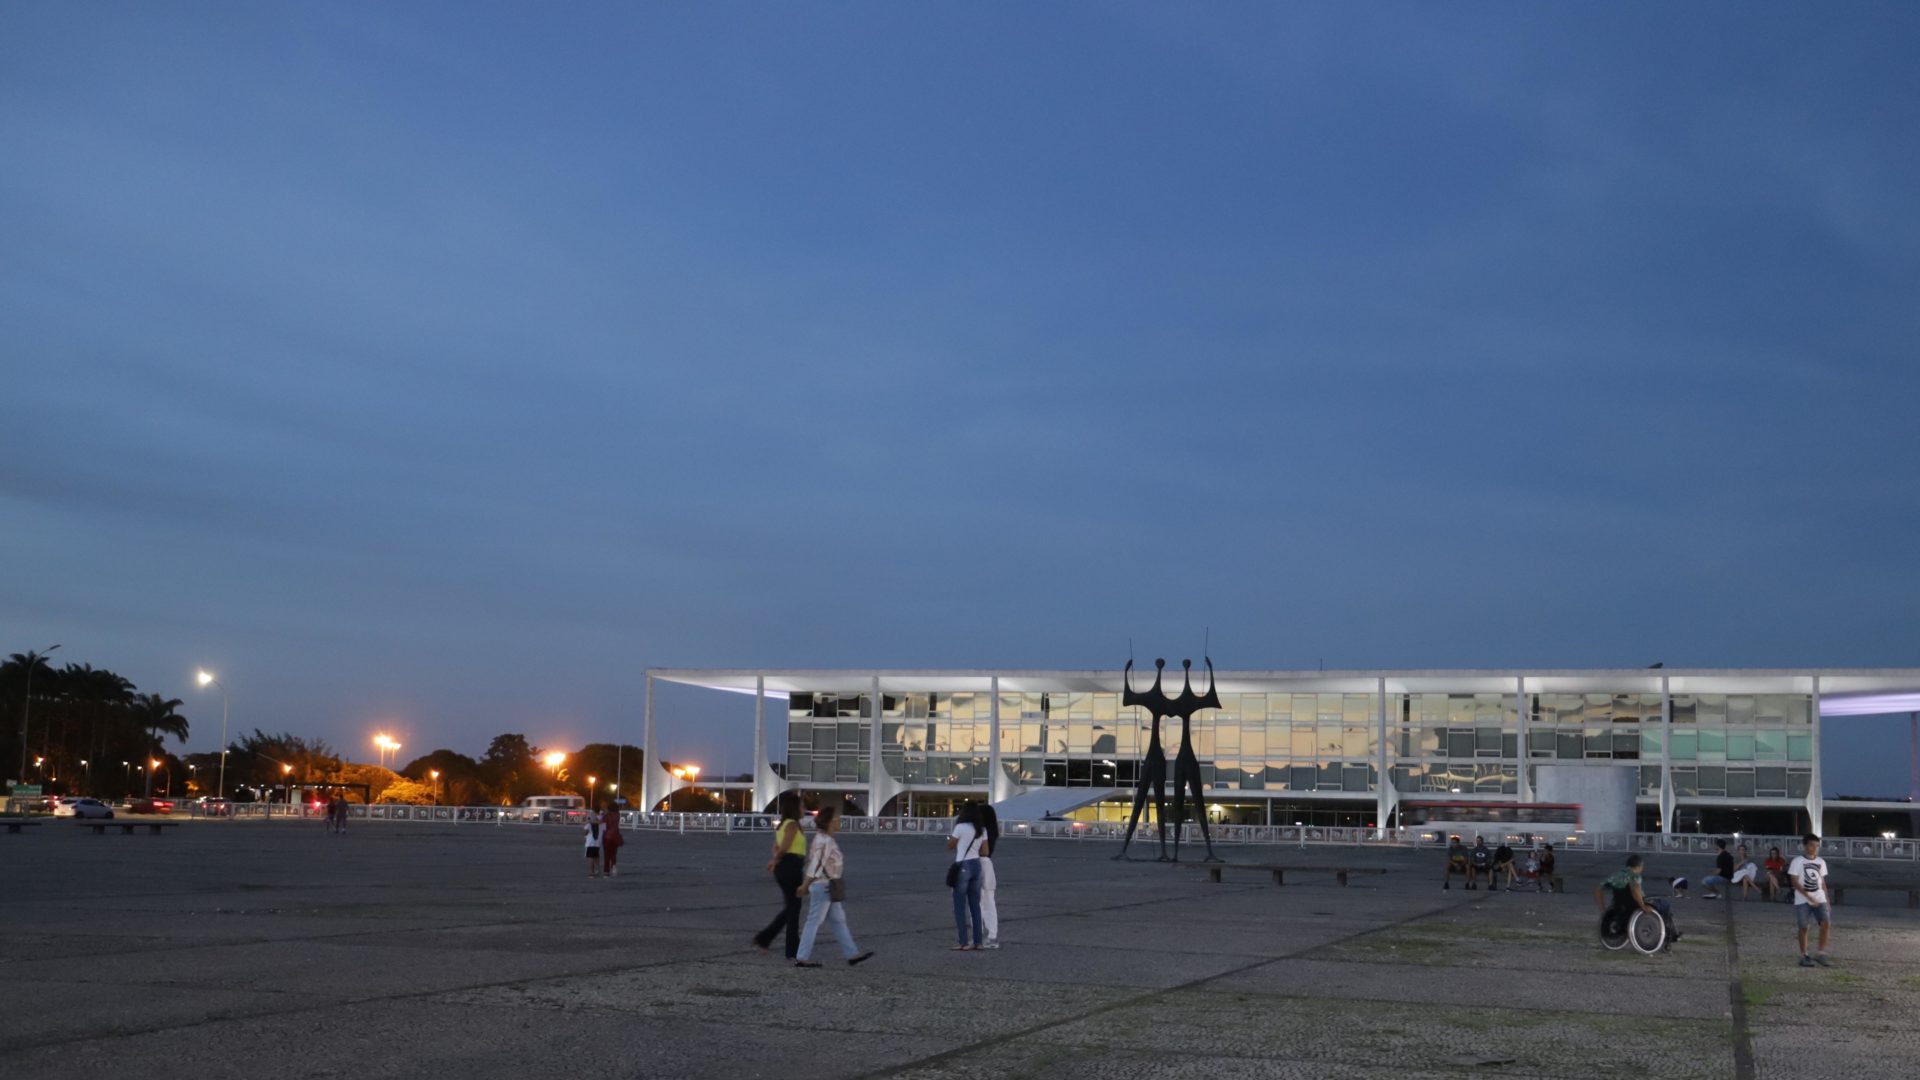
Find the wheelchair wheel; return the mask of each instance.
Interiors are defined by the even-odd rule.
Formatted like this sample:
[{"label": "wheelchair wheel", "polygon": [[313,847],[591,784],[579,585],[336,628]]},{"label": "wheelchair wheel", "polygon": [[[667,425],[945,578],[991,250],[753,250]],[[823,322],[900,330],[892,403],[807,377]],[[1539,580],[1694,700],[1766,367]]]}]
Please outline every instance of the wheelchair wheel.
[{"label": "wheelchair wheel", "polygon": [[1630,941],[1629,923],[1616,912],[1608,911],[1601,916],[1600,925],[1600,940],[1604,947],[1611,951],[1617,951],[1626,947]]},{"label": "wheelchair wheel", "polygon": [[1665,919],[1657,914],[1650,915],[1643,911],[1636,911],[1628,924],[1628,935],[1634,948],[1643,955],[1652,955],[1660,952],[1667,942],[1668,934]]}]

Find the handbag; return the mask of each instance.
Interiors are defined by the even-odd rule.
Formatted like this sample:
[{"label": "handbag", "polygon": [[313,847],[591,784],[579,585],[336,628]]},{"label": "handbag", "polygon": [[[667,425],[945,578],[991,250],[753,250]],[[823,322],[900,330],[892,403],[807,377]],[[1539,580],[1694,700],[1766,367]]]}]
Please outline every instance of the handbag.
[{"label": "handbag", "polygon": [[846,889],[844,876],[839,878],[832,878],[828,880],[828,894],[830,902],[843,902],[846,898]]},{"label": "handbag", "polygon": [[[946,885],[949,889],[958,888],[961,866],[961,862],[965,856],[965,852],[962,852],[962,859],[949,863],[946,875]],[[974,851],[984,837],[983,833],[969,843],[967,851]]]}]

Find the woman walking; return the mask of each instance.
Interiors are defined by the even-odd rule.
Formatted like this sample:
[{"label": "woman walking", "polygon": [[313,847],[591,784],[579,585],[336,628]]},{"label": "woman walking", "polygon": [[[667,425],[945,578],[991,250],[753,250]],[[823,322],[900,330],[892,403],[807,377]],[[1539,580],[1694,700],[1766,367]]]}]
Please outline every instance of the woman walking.
[{"label": "woman walking", "polygon": [[800,822],[803,806],[800,794],[789,790],[780,794],[776,803],[780,818],[767,868],[774,876],[783,900],[783,908],[765,928],[753,936],[754,946],[762,952],[767,952],[774,938],[784,930],[785,937],[784,954],[786,959],[794,960],[798,953],[807,843]]},{"label": "woman walking", "polygon": [[600,819],[589,816],[584,826],[585,854],[589,878],[597,878],[600,874],[600,870],[603,834],[603,826]]},{"label": "woman walking", "polygon": [[1000,832],[996,813],[990,804],[981,804],[978,810],[977,826],[984,831],[986,839],[980,853],[982,887],[980,909],[985,932],[984,949],[999,949],[998,932],[999,924],[996,899],[997,875],[992,856],[997,853]]},{"label": "woman walking", "polygon": [[986,834],[978,825],[978,807],[968,804],[956,817],[956,822],[946,846],[954,852],[954,865],[949,871],[949,881],[952,886],[954,915],[959,942],[952,951],[976,951],[984,947],[985,935],[981,906],[982,883],[981,850],[986,844]]},{"label": "woman walking", "polygon": [[603,837],[602,848],[605,873],[610,877],[617,875],[617,855],[619,848],[624,845],[617,808],[610,806],[603,813],[601,819]]},{"label": "woman walking", "polygon": [[874,955],[872,951],[860,952],[846,922],[842,897],[844,893],[844,866],[842,856],[834,836],[840,820],[837,808],[831,805],[820,808],[815,819],[816,830],[807,859],[801,886],[795,893],[807,895],[809,906],[794,963],[797,968],[816,968],[822,965],[810,959],[821,923],[828,921],[849,965],[858,965]]}]

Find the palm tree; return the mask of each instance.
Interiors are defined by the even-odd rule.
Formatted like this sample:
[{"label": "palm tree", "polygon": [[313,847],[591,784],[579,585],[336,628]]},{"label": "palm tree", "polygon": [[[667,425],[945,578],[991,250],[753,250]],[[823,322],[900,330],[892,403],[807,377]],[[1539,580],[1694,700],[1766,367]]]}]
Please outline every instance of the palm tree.
[{"label": "palm tree", "polygon": [[21,708],[20,746],[21,758],[18,776],[24,781],[28,775],[27,726],[30,716],[30,692],[33,698],[46,699],[54,696],[58,691],[57,674],[48,663],[45,652],[12,653],[5,662],[0,662],[0,686],[4,686],[7,698],[18,696]]},{"label": "palm tree", "polygon": [[[162,743],[159,737],[162,733],[174,736],[178,742],[184,743],[189,733],[189,720],[176,711],[184,702],[179,699],[168,699],[156,693],[133,696],[129,716],[147,731],[147,753],[162,749]],[[153,768],[145,769],[146,779],[145,794],[151,795]]]}]

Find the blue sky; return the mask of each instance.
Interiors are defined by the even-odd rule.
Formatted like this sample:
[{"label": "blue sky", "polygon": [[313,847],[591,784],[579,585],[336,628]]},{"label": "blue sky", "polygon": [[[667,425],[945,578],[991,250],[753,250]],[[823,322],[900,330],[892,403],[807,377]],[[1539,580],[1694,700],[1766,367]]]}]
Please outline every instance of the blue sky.
[{"label": "blue sky", "polygon": [[[377,725],[474,753],[503,729],[561,746],[636,731],[646,666],[1102,666],[1138,647],[1184,656],[1207,630],[1225,667],[1920,664],[1915,330],[1920,330],[1920,85],[1913,6],[1176,5],[20,4],[0,9],[0,499],[5,651],[46,644],[186,698],[196,663],[222,670],[239,724],[317,732],[356,749]],[[1904,760],[1876,736],[1828,743],[1833,787],[1904,790]],[[666,749],[718,758],[715,705],[674,704]]]}]

